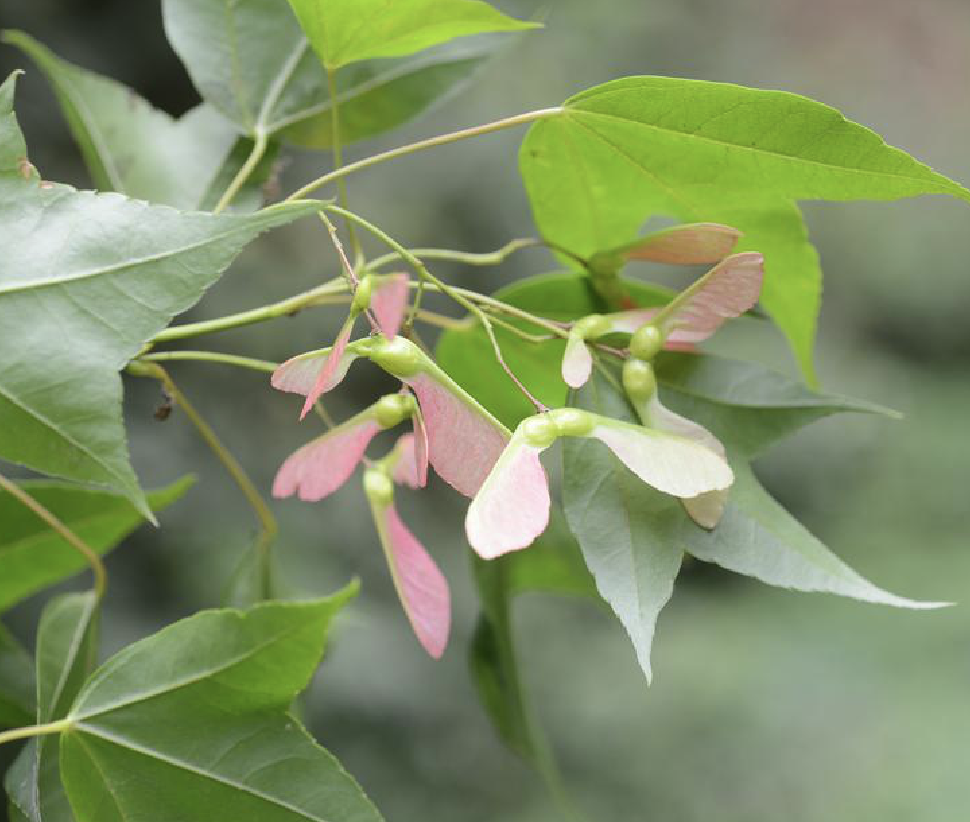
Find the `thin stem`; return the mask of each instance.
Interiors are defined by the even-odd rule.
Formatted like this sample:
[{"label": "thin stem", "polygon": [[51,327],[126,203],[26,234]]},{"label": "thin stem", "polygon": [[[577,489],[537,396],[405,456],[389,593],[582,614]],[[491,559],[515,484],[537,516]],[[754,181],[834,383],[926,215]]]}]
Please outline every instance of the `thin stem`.
[{"label": "thin stem", "polygon": [[[339,257],[350,287],[351,294],[355,295],[360,284],[360,280],[355,269],[349,262],[335,227],[324,211],[317,213],[327,228]],[[368,320],[373,331],[377,333],[380,329],[373,312],[367,307],[363,312]],[[349,322],[352,322],[357,315],[358,309],[352,304]],[[346,221],[348,228],[352,228],[353,224],[349,220]]]},{"label": "thin stem", "polygon": [[291,316],[306,308],[321,305],[343,304],[348,300],[345,296],[336,296],[347,290],[345,280],[341,277],[281,301],[254,309],[210,320],[174,326],[164,330],[151,339],[151,344],[189,338],[263,322],[284,316]]},{"label": "thin stem", "polygon": [[300,200],[325,185],[368,167],[402,156],[443,145],[525,124],[558,115],[562,112],[561,106],[524,113],[482,125],[440,135],[376,154],[334,170],[310,182],[289,196],[285,200]]},{"label": "thin stem", "polygon": [[279,367],[278,363],[218,352],[180,350],[182,351],[166,351],[143,354],[137,358],[137,362],[192,361],[206,361],[239,367],[262,372],[272,373]]},{"label": "thin stem", "polygon": [[4,732],[0,732],[0,745],[13,741],[58,733],[69,730],[73,727],[73,721],[67,718],[48,723],[18,728],[10,730]]},{"label": "thin stem", "polygon": [[251,175],[264,155],[268,144],[268,134],[261,128],[257,128],[254,137],[254,144],[249,156],[237,173],[215,207],[214,213],[218,214],[228,207],[239,191]]},{"label": "thin stem", "polygon": [[[440,260],[451,261],[476,266],[492,266],[501,264],[510,256],[518,250],[541,245],[542,241],[532,238],[514,239],[501,248],[492,252],[478,253],[464,252],[446,249],[413,249],[411,253],[416,257],[423,260]],[[376,270],[401,258],[399,254],[393,252],[377,258],[368,263],[368,270]]]},{"label": "thin stem", "polygon": [[444,315],[425,309],[419,309],[417,313],[417,319],[430,325],[445,329],[463,329],[468,327],[467,319],[458,319]]},{"label": "thin stem", "polygon": [[102,599],[106,589],[107,581],[107,575],[101,557],[54,514],[20,487],[4,476],[0,474],[0,488],[8,492],[47,524],[53,530],[82,555],[94,574],[94,592],[98,602]]},{"label": "thin stem", "polygon": [[[342,143],[340,127],[340,109],[336,86],[336,71],[327,66],[326,71],[329,97],[332,103],[330,112],[331,126],[331,146],[333,157],[334,172],[338,171],[343,167],[342,150]],[[362,257],[362,251],[353,224],[347,221],[346,225],[349,239],[355,256],[355,263],[360,264]],[[338,202],[344,208],[348,208],[348,198],[345,180],[341,176],[338,180]]]},{"label": "thin stem", "polygon": [[269,553],[278,533],[278,527],[275,517],[249,477],[238,461],[219,439],[213,430],[176,385],[166,370],[155,363],[136,361],[129,365],[129,371],[139,376],[149,376],[159,380],[173,399],[182,409],[206,444],[228,472],[253,510],[259,525],[260,531],[255,544],[260,560],[263,573],[263,588],[265,593],[269,586]]},{"label": "thin stem", "polygon": [[413,267],[420,279],[428,280],[449,297],[475,315],[483,325],[492,345],[497,361],[512,381],[533,404],[540,413],[548,410],[522,383],[506,363],[494,331],[491,319],[481,308],[465,296],[431,274],[422,262],[409,251],[380,228],[354,213],[333,205],[327,205],[325,210],[340,214],[376,236],[392,248]]}]

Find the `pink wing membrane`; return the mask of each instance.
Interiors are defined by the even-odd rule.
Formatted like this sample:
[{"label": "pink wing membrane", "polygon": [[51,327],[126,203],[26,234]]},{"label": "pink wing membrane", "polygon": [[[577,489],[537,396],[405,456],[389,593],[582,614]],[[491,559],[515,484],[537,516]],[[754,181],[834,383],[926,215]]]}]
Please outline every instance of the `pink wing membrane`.
[{"label": "pink wing membrane", "polygon": [[547,477],[539,458],[541,450],[514,438],[495,466],[469,507],[466,517],[466,532],[472,548],[485,559],[492,559],[506,553],[528,547],[548,526],[550,511],[550,498]]},{"label": "pink wing membrane", "polygon": [[410,433],[401,436],[397,443],[398,458],[394,468],[393,479],[395,483],[402,484],[414,489],[425,487],[427,476],[427,462],[424,463],[424,474],[422,478],[417,445],[418,441],[415,434]]},{"label": "pink wing membrane", "polygon": [[630,424],[603,419],[589,435],[605,443],[621,461],[643,481],[663,492],[682,498],[694,497],[706,492],[727,489],[733,481],[733,473],[725,460],[709,449],[688,440]]},{"label": "pink wing membrane", "polygon": [[438,381],[426,374],[421,373],[405,380],[418,398],[428,437],[428,453],[430,464],[442,478],[466,497],[474,497],[505,448],[508,438],[499,425],[458,397]]},{"label": "pink wing membrane", "polygon": [[404,318],[408,303],[409,287],[409,278],[406,272],[391,275],[375,289],[371,298],[370,307],[382,333],[389,339],[393,339],[398,333]]},{"label": "pink wing membrane", "polygon": [[698,223],[679,226],[644,238],[643,243],[630,250],[627,255],[627,259],[678,265],[700,265],[717,263],[729,254],[741,237],[741,232],[731,227],[713,223]]},{"label": "pink wing membrane", "polygon": [[336,339],[329,356],[323,364],[315,382],[310,391],[306,396],[306,400],[301,412],[300,419],[304,418],[318,398],[341,382],[350,364],[349,362],[344,365],[346,350],[353,328],[353,322],[347,322]]},{"label": "pink wing membrane", "polygon": [[283,463],[274,481],[272,492],[276,498],[288,497],[296,493],[301,500],[313,502],[324,498],[344,484],[361,460],[368,445],[381,428],[375,420],[365,419],[358,422],[349,422],[312,441],[295,452]]},{"label": "pink wing membrane", "polygon": [[575,389],[582,387],[588,380],[592,371],[592,357],[583,338],[571,333],[568,338],[561,368],[562,376],[567,385]]},{"label": "pink wing membrane", "polygon": [[374,515],[383,519],[378,528],[390,567],[395,586],[405,612],[420,643],[433,658],[438,659],[442,656],[448,641],[451,617],[450,593],[448,583],[432,558],[400,519],[392,502]]},{"label": "pink wing membrane", "polygon": [[675,344],[690,344],[699,342],[710,337],[725,320],[736,317],[753,307],[757,302],[760,295],[763,279],[763,256],[758,252],[744,252],[725,259],[705,276],[703,285],[687,299],[675,314],[663,323],[668,342]]}]

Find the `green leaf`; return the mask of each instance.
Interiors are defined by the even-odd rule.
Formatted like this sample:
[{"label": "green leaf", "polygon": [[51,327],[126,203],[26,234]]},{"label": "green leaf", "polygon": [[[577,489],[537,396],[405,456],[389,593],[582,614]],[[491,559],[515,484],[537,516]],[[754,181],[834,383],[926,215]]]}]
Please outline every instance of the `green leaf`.
[{"label": "green leaf", "polygon": [[28,724],[32,721],[35,711],[34,681],[33,666],[30,656],[4,626],[0,622],[0,728],[17,727]]},{"label": "green leaf", "polygon": [[[18,500],[6,493],[0,493],[0,521],[4,525],[0,540],[0,613],[29,596],[86,568],[87,564],[78,552]],[[23,483],[22,487],[70,528],[97,553],[103,554],[112,549],[143,522],[142,514],[125,498],[55,482],[35,481]],[[159,512],[175,502],[194,484],[194,478],[186,477],[168,487],[148,494],[146,499],[152,511]]]},{"label": "green leaf", "polygon": [[78,822],[120,822],[124,820],[179,820],[183,822],[225,820],[368,822],[381,819],[377,811],[335,759],[313,741],[288,710],[295,696],[307,685],[322,655],[328,628],[335,614],[357,592],[354,584],[331,598],[305,603],[265,603],[245,612],[226,610],[199,613],[125,649],[102,666],[87,682],[68,715],[73,727],[61,737],[61,768],[66,790]]},{"label": "green leaf", "polygon": [[[435,356],[443,369],[512,431],[522,419],[535,413],[534,407],[510,380],[496,360],[491,344],[481,326],[476,324],[458,329],[449,329],[440,336]],[[509,304],[553,320],[570,321],[607,309],[593,288],[590,279],[573,273],[554,273],[524,279],[496,292],[495,297]],[[530,343],[497,326],[495,332],[507,363],[516,375],[539,400],[552,408],[566,405],[568,389],[561,376],[561,363],[566,341],[558,339],[542,343]],[[624,291],[640,306],[655,306],[667,303],[671,293],[665,289],[631,280],[623,280]],[[529,324],[513,321],[517,325],[533,333],[542,331]],[[475,362],[475,368],[467,368],[469,362]]]},{"label": "green leaf", "polygon": [[[656,622],[660,612],[672,595],[674,582],[681,566],[683,550],[662,536],[664,521],[669,515],[668,497],[653,490],[631,472],[598,441],[584,438],[566,438],[563,443],[564,466],[562,495],[567,522],[578,542],[601,595],[611,606],[632,640],[640,665],[649,682],[652,675],[650,653]],[[636,422],[623,396],[608,383],[600,373],[595,372],[589,383],[577,395],[577,405],[600,414],[629,422]],[[673,513],[686,517],[677,506]]]},{"label": "green leaf", "polygon": [[14,111],[14,99],[17,77],[24,72],[18,70],[11,73],[0,87],[0,174],[12,174],[17,173],[24,177],[33,176],[29,173],[24,173],[27,156],[26,144]]},{"label": "green leaf", "polygon": [[[115,81],[69,63],[23,32],[5,31],[2,40],[23,50],[36,62],[51,83],[95,186],[102,191],[115,191],[136,198],[191,211],[202,208],[207,190],[221,180],[220,194],[250,152],[253,141],[240,139],[232,124],[208,105],[199,106],[177,120],[152,106],[131,89]],[[236,204],[251,212],[261,205],[260,185],[268,174],[271,163],[265,163],[252,178]]]},{"label": "green leaf", "polygon": [[[121,382],[118,373],[177,314],[192,306],[245,246],[261,232],[314,212],[319,205],[307,202],[282,203],[249,216],[188,214],[115,195],[80,192],[66,186],[24,180],[17,167],[0,167],[0,241],[5,263],[0,275],[0,325],[4,330],[4,360],[0,375],[0,457],[44,473],[104,487],[125,494],[147,516],[151,517],[128,458],[121,413]],[[12,96],[1,94],[0,118],[12,117]]]},{"label": "green leaf", "polygon": [[393,4],[385,0],[288,0],[321,61],[330,70],[359,61],[377,58],[397,57],[414,53],[459,37],[488,32],[515,31],[536,28],[538,24],[520,21],[506,16],[481,0],[394,0]]},{"label": "green leaf", "polygon": [[[248,135],[274,135],[307,148],[329,148],[332,140],[331,101],[327,77],[292,12],[277,0],[163,0],[164,23],[170,41],[184,63],[202,97]],[[442,96],[470,78],[501,42],[495,38],[478,38],[471,42],[449,45],[417,57],[361,63],[342,71],[336,79],[342,144],[347,144],[387,131],[410,120]]]},{"label": "green leaf", "polygon": [[688,221],[726,222],[748,233],[745,246],[766,254],[766,282],[763,304],[786,333],[808,374],[820,279],[816,260],[790,202],[799,199],[892,199],[936,192],[970,200],[969,192],[827,106],[793,94],[676,78],[630,77],[593,88],[568,100],[561,114],[533,124],[521,148],[520,167],[541,234],[582,258],[633,240],[642,224],[651,215],[664,214]]},{"label": "green leaf", "polygon": [[[45,608],[39,624],[37,642],[37,688],[38,696],[37,723],[46,723],[63,718],[97,662],[98,603],[94,592],[61,596],[51,601]],[[61,783],[57,739],[42,735],[30,741],[8,773],[5,784],[8,795],[21,813],[32,822],[73,822],[74,818]]]}]

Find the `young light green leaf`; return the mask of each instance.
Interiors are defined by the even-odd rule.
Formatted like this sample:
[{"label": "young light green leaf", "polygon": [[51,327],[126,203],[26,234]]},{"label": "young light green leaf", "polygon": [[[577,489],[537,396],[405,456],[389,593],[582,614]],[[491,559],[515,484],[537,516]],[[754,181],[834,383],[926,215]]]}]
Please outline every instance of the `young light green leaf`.
[{"label": "young light green leaf", "polygon": [[[135,198],[188,210],[202,209],[207,190],[225,177],[219,195],[248,155],[252,141],[241,139],[232,124],[210,106],[201,105],[177,120],[152,106],[131,89],[115,81],[68,63],[22,31],[5,31],[2,40],[20,48],[36,62],[50,82],[96,187],[103,191],[115,191]],[[260,186],[272,163],[264,163],[235,204],[251,211],[261,206]]]},{"label": "young light green leaf", "polygon": [[33,665],[30,655],[0,622],[0,729],[30,724],[35,713],[35,703]]},{"label": "young light green leaf", "polygon": [[506,16],[482,0],[397,0],[392,4],[382,0],[288,0],[323,65],[331,71],[351,63],[369,59],[395,57],[411,54],[460,37],[487,32],[517,31],[538,27],[535,23],[523,22]]},{"label": "young light green leaf", "polygon": [[[163,0],[163,13],[167,35],[203,98],[233,122],[244,134],[275,136],[308,148],[329,148],[332,140],[332,104],[327,76],[291,11],[279,0]],[[346,144],[387,131],[409,120],[468,79],[501,42],[495,38],[476,38],[474,42],[448,45],[414,58],[362,62],[336,76],[342,144]]]},{"label": "young light green leaf", "polygon": [[[803,365],[811,358],[811,336],[817,310],[817,267],[792,211],[792,199],[889,199],[934,193],[970,199],[969,191],[889,145],[870,130],[851,122],[830,107],[793,94],[675,78],[630,77],[594,88],[568,99],[560,115],[534,123],[521,148],[520,167],[541,233],[582,258],[633,240],[648,215],[667,214],[683,220],[725,222],[749,234],[745,247],[765,253],[767,278],[764,304],[789,336]],[[769,244],[767,240],[779,226],[784,233]],[[787,273],[794,266],[799,276],[789,282]],[[804,305],[797,300],[807,292],[810,299]]]},{"label": "young light green leaf", "polygon": [[[675,499],[655,491],[635,476],[599,442],[583,438],[564,438],[563,443],[563,501],[567,521],[578,542],[601,595],[611,606],[632,640],[641,667],[649,682],[652,676],[650,653],[656,622],[660,612],[672,595],[674,582],[682,564],[683,549],[660,536],[659,530],[671,511],[685,517]],[[629,422],[636,422],[623,396],[597,372],[577,396],[578,407]]]},{"label": "young light green leaf", "polygon": [[[23,178],[16,165],[0,167],[0,244],[5,258],[0,274],[0,325],[4,330],[4,358],[0,373],[0,457],[60,477],[98,485],[126,494],[145,515],[151,517],[128,459],[121,415],[121,382],[117,372],[178,314],[195,303],[249,241],[264,231],[316,211],[317,204],[304,202],[281,204],[248,216],[188,214],[111,194],[97,194]],[[12,95],[0,93],[0,118],[12,118]]]},{"label": "young light green leaf", "polygon": [[[37,646],[37,723],[45,723],[63,718],[96,663],[98,636],[98,602],[93,592],[61,596],[51,601],[45,608],[38,627]],[[73,822],[74,818],[66,797],[60,775],[57,738],[42,736],[30,741],[7,774],[5,785],[10,800],[30,822]]]},{"label": "young light green leaf", "polygon": [[359,787],[331,755],[315,743],[288,710],[294,698],[307,684],[318,665],[332,618],[357,591],[354,584],[331,598],[305,603],[264,603],[248,611],[207,611],[188,618],[118,653],[88,680],[69,713],[72,728],[61,737],[61,769],[67,793],[78,822],[180,820],[184,822],[258,819],[267,822],[375,822],[381,817]]},{"label": "young light green leaf", "polygon": [[[18,501],[6,493],[0,493],[0,522],[4,523],[0,541],[0,613],[25,598],[86,568],[83,557]],[[102,554],[112,549],[143,522],[142,514],[126,499],[105,493],[49,481],[35,481],[22,484],[24,489],[69,527],[97,553]],[[146,499],[152,511],[159,512],[178,500],[194,483],[193,477],[186,477],[168,487],[148,494]]]}]

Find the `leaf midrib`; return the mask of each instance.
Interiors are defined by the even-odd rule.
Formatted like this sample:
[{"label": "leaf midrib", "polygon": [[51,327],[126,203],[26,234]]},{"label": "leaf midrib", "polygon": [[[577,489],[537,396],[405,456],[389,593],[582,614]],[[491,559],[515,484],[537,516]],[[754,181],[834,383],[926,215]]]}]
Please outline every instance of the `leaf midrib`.
[{"label": "leaf midrib", "polygon": [[[583,108],[565,106],[562,111],[562,117],[576,117],[578,122],[582,116],[606,118],[670,135],[677,135],[683,138],[691,138],[725,148],[759,156],[763,155],[830,171],[834,170],[864,176],[873,176],[924,184],[930,184],[947,193],[956,194],[966,200],[970,199],[970,193],[957,184],[925,165],[906,155],[901,150],[881,141],[881,148],[900,154],[909,159],[920,168],[928,171],[929,177],[914,176],[907,174],[857,168],[829,163],[767,149],[750,147],[698,134],[660,126],[655,124]],[[881,140],[874,132],[869,133]],[[865,128],[854,123],[860,129]]]},{"label": "leaf midrib", "polygon": [[[175,681],[157,689],[140,692],[126,699],[100,706],[89,712],[70,713],[69,717],[75,724],[158,697],[169,694],[224,672],[249,659],[266,648],[305,628],[304,624],[297,624],[277,633],[258,644],[214,667],[202,670],[191,676]],[[87,691],[88,695],[108,676],[115,671],[117,667],[113,669],[104,668],[90,680]],[[77,701],[81,704],[87,694],[82,692]],[[127,663],[130,657],[121,661]]]},{"label": "leaf midrib", "polygon": [[[286,801],[246,784],[203,769],[190,763],[145,746],[126,737],[81,723],[75,723],[74,730],[80,732],[77,739],[84,747],[92,761],[96,761],[96,757],[84,743],[83,734],[87,734],[129,751],[163,763],[247,794],[266,803],[293,813],[311,822],[328,822],[327,818],[314,815]],[[108,782],[102,769],[96,766],[107,788]],[[121,813],[120,802],[118,806]]]}]

